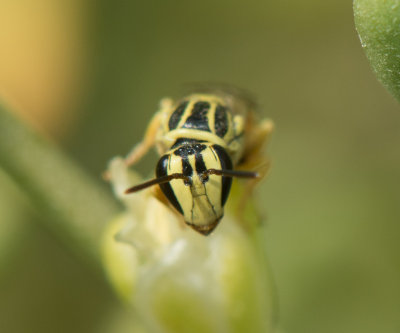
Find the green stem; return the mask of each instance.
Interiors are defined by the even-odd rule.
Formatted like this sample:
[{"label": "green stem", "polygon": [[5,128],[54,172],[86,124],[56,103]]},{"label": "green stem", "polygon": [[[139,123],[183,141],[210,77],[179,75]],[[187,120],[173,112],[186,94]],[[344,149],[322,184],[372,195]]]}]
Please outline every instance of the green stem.
[{"label": "green stem", "polygon": [[112,196],[64,154],[55,145],[41,137],[17,119],[0,104],[0,165],[26,193],[44,215],[43,221],[52,229],[68,242],[74,250],[78,250],[99,263],[98,245],[106,222],[118,212],[118,206]]}]

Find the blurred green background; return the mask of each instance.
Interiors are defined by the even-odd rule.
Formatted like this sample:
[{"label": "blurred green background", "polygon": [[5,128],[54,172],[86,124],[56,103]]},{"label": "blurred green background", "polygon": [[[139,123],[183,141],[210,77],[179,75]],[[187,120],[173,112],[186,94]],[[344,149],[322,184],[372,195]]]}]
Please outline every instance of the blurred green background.
[{"label": "blurred green background", "polygon": [[[258,200],[268,224],[267,247],[279,295],[281,325],[287,333],[336,332],[400,332],[400,207],[399,202],[400,157],[398,145],[400,141],[400,107],[376,80],[363,53],[354,26],[351,0],[217,1],[187,2],[181,1],[100,1],[2,0],[0,4],[0,97],[29,123],[58,144],[101,183],[100,175],[110,157],[127,153],[134,143],[139,141],[162,96],[179,96],[185,83],[208,81],[227,82],[244,88],[257,95],[261,114],[275,120],[277,128],[268,151],[273,161],[270,175],[257,191]],[[0,171],[0,332],[103,332],[123,311],[104,279],[93,271],[40,223],[43,218],[9,177]],[[148,173],[155,163],[155,153],[138,166],[139,170]]]}]

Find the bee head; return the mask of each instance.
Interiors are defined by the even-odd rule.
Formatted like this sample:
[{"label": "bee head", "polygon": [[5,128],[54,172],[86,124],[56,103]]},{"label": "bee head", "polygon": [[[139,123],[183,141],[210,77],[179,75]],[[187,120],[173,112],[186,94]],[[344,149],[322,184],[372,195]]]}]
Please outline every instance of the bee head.
[{"label": "bee head", "polygon": [[203,235],[208,235],[214,230],[225,213],[223,208],[228,198],[232,182],[232,177],[238,177],[253,178],[258,176],[255,172],[234,171],[231,159],[223,147],[205,142],[193,142],[176,146],[160,158],[156,168],[156,178],[150,181],[128,189],[125,193],[130,193],[157,184],[173,207],[183,216],[185,223]]}]

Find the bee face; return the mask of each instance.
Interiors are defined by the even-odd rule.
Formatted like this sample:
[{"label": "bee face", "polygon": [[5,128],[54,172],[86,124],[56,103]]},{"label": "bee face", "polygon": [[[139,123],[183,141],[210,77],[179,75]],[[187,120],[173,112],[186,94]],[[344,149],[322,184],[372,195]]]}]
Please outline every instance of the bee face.
[{"label": "bee face", "polygon": [[178,174],[183,175],[182,179],[173,179],[169,182],[160,185],[162,191],[176,210],[182,214],[186,223],[197,231],[205,235],[213,231],[223,216],[223,207],[228,197],[231,185],[232,178],[208,173],[207,171],[211,169],[220,170],[232,170],[232,163],[230,158],[223,148],[217,145],[200,142],[183,142],[180,144],[176,145],[168,152],[160,158],[156,170],[156,174],[158,178]]}]

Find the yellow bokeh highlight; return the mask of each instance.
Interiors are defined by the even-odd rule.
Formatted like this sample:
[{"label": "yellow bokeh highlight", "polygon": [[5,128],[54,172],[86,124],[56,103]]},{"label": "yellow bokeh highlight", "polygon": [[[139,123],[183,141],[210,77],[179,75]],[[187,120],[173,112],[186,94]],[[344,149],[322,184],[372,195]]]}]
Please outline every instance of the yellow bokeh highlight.
[{"label": "yellow bokeh highlight", "polygon": [[80,93],[86,73],[85,68],[86,53],[85,42],[85,2],[77,0],[70,1],[32,0],[5,0],[0,2],[0,99],[37,128],[57,136],[62,135],[75,116],[73,110]]}]

